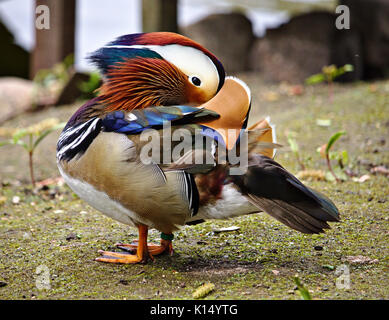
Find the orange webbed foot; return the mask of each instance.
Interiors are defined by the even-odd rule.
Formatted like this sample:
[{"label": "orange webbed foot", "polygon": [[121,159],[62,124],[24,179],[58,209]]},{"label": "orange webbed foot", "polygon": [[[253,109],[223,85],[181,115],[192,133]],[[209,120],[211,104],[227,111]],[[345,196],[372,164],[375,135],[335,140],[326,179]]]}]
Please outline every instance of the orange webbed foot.
[{"label": "orange webbed foot", "polygon": [[124,253],[112,252],[100,250],[99,251],[103,256],[95,259],[96,261],[110,263],[134,264],[137,263],[146,263],[150,257],[152,260],[153,258],[148,249],[147,243],[147,239],[148,227],[144,225],[138,225],[139,236],[139,240],[136,251],[136,254]]},{"label": "orange webbed foot", "polygon": [[[159,244],[151,243],[147,243],[147,249],[151,256],[154,256],[162,254],[167,253],[172,256],[174,250],[173,249],[171,240],[167,240],[161,239],[161,243]],[[138,243],[137,245],[138,240],[135,240],[132,244],[127,244],[119,243],[115,245],[120,249],[134,254],[136,253],[138,248]]]},{"label": "orange webbed foot", "polygon": [[147,261],[147,256],[146,258],[135,254],[112,252],[100,250],[98,252],[102,254],[102,257],[99,257],[94,260],[96,261],[110,263],[127,264],[146,263]]},{"label": "orange webbed foot", "polygon": [[95,260],[100,262],[130,264],[141,263],[146,263],[150,257],[153,261],[154,260],[153,256],[158,255],[165,253],[173,254],[172,239],[173,241],[173,234],[161,234],[161,240],[160,244],[148,243],[147,240],[148,227],[144,225],[138,225],[139,239],[130,244],[124,244],[120,243],[115,245],[120,249],[127,251],[128,253],[111,252],[107,251],[99,250],[102,256],[95,259]]}]

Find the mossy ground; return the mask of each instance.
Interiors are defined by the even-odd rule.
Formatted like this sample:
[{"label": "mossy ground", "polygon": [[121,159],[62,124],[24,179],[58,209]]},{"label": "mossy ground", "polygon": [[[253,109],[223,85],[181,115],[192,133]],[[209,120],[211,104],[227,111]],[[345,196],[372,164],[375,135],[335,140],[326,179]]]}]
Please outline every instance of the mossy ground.
[{"label": "mossy ground", "polygon": [[[0,283],[0,299],[190,299],[194,290],[204,282],[213,282],[217,288],[205,299],[300,299],[292,278],[296,273],[315,299],[389,299],[388,262],[389,225],[388,204],[389,185],[387,177],[368,173],[371,165],[389,165],[389,82],[365,83],[335,86],[334,101],[329,103],[326,86],[307,88],[301,96],[289,96],[282,86],[266,86],[253,75],[243,73],[242,78],[247,81],[253,92],[253,120],[269,114],[277,126],[279,142],[287,146],[285,130],[296,132],[302,158],[308,168],[327,170],[324,161],[316,151],[335,131],[346,130],[347,134],[336,143],[335,149],[345,149],[349,152],[351,169],[359,175],[369,174],[371,179],[363,183],[351,181],[340,183],[321,181],[305,183],[329,196],[341,210],[342,223],[332,224],[332,229],[321,235],[303,235],[284,226],[265,214],[257,214],[226,221],[210,221],[194,226],[186,226],[176,233],[174,243],[175,253],[173,257],[161,256],[146,265],[113,265],[94,262],[98,249],[115,250],[113,243],[129,241],[137,237],[136,231],[102,215],[77,198],[67,187],[50,186],[48,190],[33,191],[29,182],[27,155],[17,147],[3,147],[0,151],[0,179],[2,184],[0,210]],[[55,145],[59,132],[52,134],[38,147],[35,162],[37,180],[58,176],[55,161]],[[58,117],[65,122],[81,103],[22,116],[9,122],[5,126],[22,126],[49,117]],[[299,166],[289,148],[285,147],[278,154],[276,160],[296,174]],[[350,269],[350,289],[336,288],[336,281],[339,276],[335,269],[345,263]],[[50,289],[39,290],[35,282],[43,275],[35,273],[40,265],[46,266],[49,273]],[[378,260],[370,264],[349,264],[346,257],[361,255]],[[213,229],[232,225],[240,227],[237,232],[213,233]],[[331,119],[330,127],[321,127],[316,124],[316,119]],[[150,232],[150,238],[157,242],[160,234],[155,230]],[[11,202],[14,196],[21,197],[18,205]]]}]

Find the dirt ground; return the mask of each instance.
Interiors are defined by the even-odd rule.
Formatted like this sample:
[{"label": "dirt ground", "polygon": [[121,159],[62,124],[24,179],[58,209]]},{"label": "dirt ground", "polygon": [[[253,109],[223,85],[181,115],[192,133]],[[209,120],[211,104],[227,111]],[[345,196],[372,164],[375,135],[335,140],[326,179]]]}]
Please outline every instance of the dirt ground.
[{"label": "dirt ground", "polygon": [[[332,223],[332,229],[321,235],[304,235],[288,228],[265,214],[257,214],[226,221],[210,221],[194,226],[186,226],[174,235],[174,256],[162,256],[145,265],[113,265],[94,262],[98,249],[115,250],[114,243],[129,242],[137,237],[136,230],[107,218],[77,198],[67,186],[52,185],[42,190],[33,190],[29,181],[28,158],[23,149],[16,146],[0,147],[0,299],[191,299],[193,291],[204,282],[212,282],[216,289],[204,299],[301,299],[293,279],[296,274],[314,299],[389,299],[388,265],[389,241],[389,188],[388,177],[382,174],[372,174],[371,168],[381,165],[389,166],[389,81],[335,86],[333,102],[329,100],[326,85],[301,88],[284,85],[266,85],[251,74],[241,74],[241,78],[247,82],[253,93],[252,122],[269,114],[277,127],[278,141],[286,147],[279,150],[275,159],[295,175],[299,172],[299,166],[288,144],[286,135],[289,130],[295,132],[300,149],[300,156],[307,168],[326,171],[326,165],[316,149],[325,143],[333,133],[344,129],[347,133],[334,146],[334,150],[347,150],[349,157],[349,169],[358,177],[369,174],[369,179],[359,183],[350,178],[342,183],[323,181],[304,181],[310,186],[329,196],[337,205],[341,213],[342,223]],[[47,137],[37,149],[34,160],[37,181],[59,176],[55,161],[55,145],[60,132],[56,131]],[[65,122],[82,102],[23,115],[3,125],[9,127],[22,127],[53,116]],[[237,231],[216,233],[212,230],[231,226],[240,227]],[[152,230],[149,235],[153,241],[159,241],[159,232]],[[332,120],[329,126],[317,125],[317,119]]]}]

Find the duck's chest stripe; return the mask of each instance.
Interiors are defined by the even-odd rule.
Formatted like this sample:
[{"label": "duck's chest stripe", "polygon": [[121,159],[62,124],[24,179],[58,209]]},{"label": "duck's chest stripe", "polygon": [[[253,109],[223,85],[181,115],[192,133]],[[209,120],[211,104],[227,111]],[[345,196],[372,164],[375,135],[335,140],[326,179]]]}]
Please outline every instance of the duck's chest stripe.
[{"label": "duck's chest stripe", "polygon": [[182,171],[180,172],[183,173],[178,175],[178,179],[180,180],[183,192],[188,202],[192,217],[196,215],[198,213],[199,207],[199,195],[196,184],[195,180],[192,174]]},{"label": "duck's chest stripe", "polygon": [[77,155],[83,154],[101,130],[101,119],[95,118],[83,123],[79,124],[66,128],[61,134],[57,146],[57,160],[70,160]]}]

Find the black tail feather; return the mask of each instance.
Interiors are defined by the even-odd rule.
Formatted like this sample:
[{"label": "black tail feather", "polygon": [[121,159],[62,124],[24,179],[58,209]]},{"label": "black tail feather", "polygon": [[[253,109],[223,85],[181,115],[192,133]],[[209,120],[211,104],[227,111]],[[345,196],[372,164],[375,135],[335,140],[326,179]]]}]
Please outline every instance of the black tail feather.
[{"label": "black tail feather", "polygon": [[330,227],[326,221],[339,221],[339,212],[333,202],[325,196],[318,192],[306,186],[290,173],[275,161],[267,157],[260,155],[255,155],[250,160],[248,169],[245,175],[239,176],[230,176],[231,179],[243,194],[247,195],[248,199],[259,208],[286,225],[294,229],[304,233],[319,233]]}]

